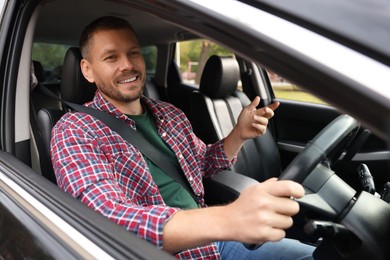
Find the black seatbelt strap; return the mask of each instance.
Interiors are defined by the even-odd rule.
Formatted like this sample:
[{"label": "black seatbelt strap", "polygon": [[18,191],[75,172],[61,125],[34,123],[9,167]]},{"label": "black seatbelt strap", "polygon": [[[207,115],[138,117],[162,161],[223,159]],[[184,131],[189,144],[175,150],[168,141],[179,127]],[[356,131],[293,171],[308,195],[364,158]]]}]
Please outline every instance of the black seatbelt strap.
[{"label": "black seatbelt strap", "polygon": [[184,187],[188,191],[198,204],[200,203],[199,198],[195,194],[184,175],[180,175],[181,169],[168,158],[167,155],[161,152],[140,134],[128,125],[122,120],[112,115],[100,110],[65,101],[61,99],[44,86],[39,86],[39,90],[44,94],[60,101],[76,111],[88,114],[98,119],[108,126],[112,130],[120,135],[134,146],[145,156],[167,174],[175,181]]}]

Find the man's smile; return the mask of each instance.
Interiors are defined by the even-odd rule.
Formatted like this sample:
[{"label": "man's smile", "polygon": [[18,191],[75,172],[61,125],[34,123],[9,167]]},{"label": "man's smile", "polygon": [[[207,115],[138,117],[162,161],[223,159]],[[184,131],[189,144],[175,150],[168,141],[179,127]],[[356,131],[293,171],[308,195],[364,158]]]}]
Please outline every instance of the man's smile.
[{"label": "man's smile", "polygon": [[117,84],[124,84],[133,82],[139,78],[138,74],[137,76],[132,77],[127,79],[117,81]]}]

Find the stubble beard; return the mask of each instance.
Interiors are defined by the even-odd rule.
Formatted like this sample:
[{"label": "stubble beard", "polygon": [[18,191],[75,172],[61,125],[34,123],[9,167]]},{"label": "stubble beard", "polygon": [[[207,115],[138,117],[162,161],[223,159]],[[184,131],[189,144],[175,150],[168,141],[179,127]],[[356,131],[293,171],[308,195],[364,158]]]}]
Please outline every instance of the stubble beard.
[{"label": "stubble beard", "polygon": [[[110,86],[110,84],[102,84],[100,88],[99,89],[104,95],[113,100],[118,102],[125,103],[131,102],[136,100],[142,97],[144,89],[145,80],[143,80],[141,84],[141,86],[137,85],[132,86],[130,90],[134,90],[131,94],[127,94],[121,93],[117,84],[114,84]],[[138,92],[134,92],[138,88]]]}]

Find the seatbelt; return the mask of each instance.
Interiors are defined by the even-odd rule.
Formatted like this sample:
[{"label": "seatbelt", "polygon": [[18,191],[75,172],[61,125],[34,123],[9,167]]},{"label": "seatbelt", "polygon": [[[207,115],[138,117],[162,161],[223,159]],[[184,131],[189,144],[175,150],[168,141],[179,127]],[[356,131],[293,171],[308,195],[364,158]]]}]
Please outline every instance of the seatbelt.
[{"label": "seatbelt", "polygon": [[76,111],[88,114],[98,119],[108,126],[112,130],[120,135],[134,146],[145,156],[167,174],[175,181],[185,188],[199,205],[199,197],[195,195],[187,179],[183,177],[185,176],[178,174],[183,171],[167,157],[167,155],[161,152],[139,133],[120,119],[112,115],[100,110],[69,102],[63,100],[57,96],[44,86],[39,85],[39,90],[44,94],[60,101]]}]

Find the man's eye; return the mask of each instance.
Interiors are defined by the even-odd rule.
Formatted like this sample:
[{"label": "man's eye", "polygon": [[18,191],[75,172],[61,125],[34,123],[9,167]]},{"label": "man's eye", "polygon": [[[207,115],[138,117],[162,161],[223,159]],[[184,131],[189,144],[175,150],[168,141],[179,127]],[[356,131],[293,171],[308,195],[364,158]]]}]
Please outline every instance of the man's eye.
[{"label": "man's eye", "polygon": [[131,51],[129,54],[129,56],[134,57],[136,57],[140,55],[140,51]]},{"label": "man's eye", "polygon": [[103,60],[109,61],[112,61],[116,59],[117,58],[113,55],[107,57]]}]

